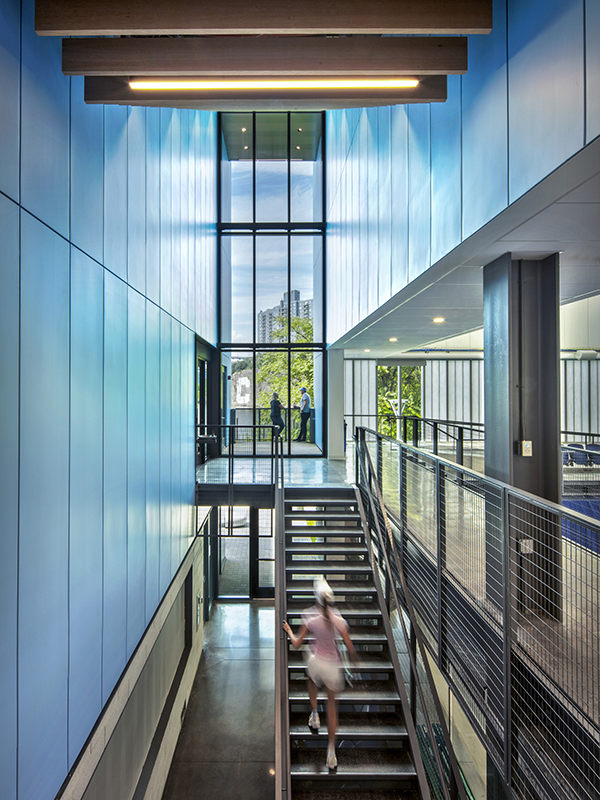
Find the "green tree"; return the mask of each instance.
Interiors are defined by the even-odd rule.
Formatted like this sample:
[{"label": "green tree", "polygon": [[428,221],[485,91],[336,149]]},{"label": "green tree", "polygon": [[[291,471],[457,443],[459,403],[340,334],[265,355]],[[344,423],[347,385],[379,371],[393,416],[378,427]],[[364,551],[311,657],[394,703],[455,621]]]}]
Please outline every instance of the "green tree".
[{"label": "green tree", "polygon": [[396,411],[393,403],[398,401],[398,368],[394,366],[377,366],[377,399],[378,427],[379,432],[389,436],[396,437]]},{"label": "green tree", "polygon": [[[268,351],[257,354],[256,375],[256,394],[258,407],[269,408],[273,392],[277,392],[283,405],[287,405],[288,377],[288,353],[287,349]],[[292,405],[300,402],[299,389],[305,386],[312,399],[314,383],[314,359],[312,351],[295,351],[291,351],[290,370]],[[313,326],[312,319],[291,317],[291,341],[298,343],[303,342],[311,344],[313,340]],[[288,319],[282,315],[275,319],[271,341],[284,343],[288,342]]]}]

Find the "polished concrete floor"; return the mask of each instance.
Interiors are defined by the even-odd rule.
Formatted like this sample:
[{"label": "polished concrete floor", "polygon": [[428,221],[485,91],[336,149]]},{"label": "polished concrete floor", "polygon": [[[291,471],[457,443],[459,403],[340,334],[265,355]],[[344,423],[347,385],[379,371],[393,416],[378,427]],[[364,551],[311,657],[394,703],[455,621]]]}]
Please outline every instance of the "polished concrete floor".
[{"label": "polished concrete floor", "polygon": [[273,601],[252,601],[248,603],[213,604],[210,621],[205,625],[204,649],[165,790],[162,800],[270,800],[275,794],[274,761],[274,616]]},{"label": "polished concrete floor", "polygon": [[[309,486],[313,485],[330,486],[341,486],[354,483],[354,457],[353,448],[349,445],[345,460],[331,460],[323,458],[297,458],[284,460],[284,481],[286,486]],[[239,483],[270,483],[272,479],[270,459],[250,458],[237,458],[234,465],[234,482]],[[196,468],[196,480],[200,483],[226,483],[228,479],[229,464],[227,458],[218,458],[206,462]]]}]

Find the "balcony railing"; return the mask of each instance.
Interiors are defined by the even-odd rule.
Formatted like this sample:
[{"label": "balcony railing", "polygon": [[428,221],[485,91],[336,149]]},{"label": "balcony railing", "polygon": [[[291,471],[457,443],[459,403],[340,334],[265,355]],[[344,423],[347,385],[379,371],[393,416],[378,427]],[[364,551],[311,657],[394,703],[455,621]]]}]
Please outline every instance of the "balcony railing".
[{"label": "balcony railing", "polygon": [[[600,797],[600,526],[586,516],[535,497],[430,453],[363,427],[356,430],[359,447],[369,451],[420,628],[429,653],[444,676],[491,758],[508,796],[524,800],[589,800]],[[357,482],[365,481],[357,468]]]}]

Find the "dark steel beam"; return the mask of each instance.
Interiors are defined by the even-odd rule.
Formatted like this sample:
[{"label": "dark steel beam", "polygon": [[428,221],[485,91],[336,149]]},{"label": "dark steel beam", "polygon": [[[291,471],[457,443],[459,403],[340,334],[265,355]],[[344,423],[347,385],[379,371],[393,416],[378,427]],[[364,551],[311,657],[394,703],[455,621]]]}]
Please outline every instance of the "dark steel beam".
[{"label": "dark steel beam", "polygon": [[132,105],[152,107],[167,107],[222,111],[303,110],[315,111],[341,108],[382,106],[411,103],[445,102],[447,95],[447,79],[445,75],[425,76],[416,88],[392,90],[386,89],[285,90],[269,91],[262,90],[210,91],[138,91],[131,89],[126,78],[108,77],[85,77],[85,102],[90,103]]},{"label": "dark steel beam", "polygon": [[153,76],[225,76],[236,75],[257,76],[274,75],[297,76],[378,76],[459,74],[467,71],[467,39],[463,37],[273,37],[257,38],[235,37],[201,37],[167,38],[140,37],[136,38],[76,38],[63,40],[63,72],[67,75],[108,76],[138,75]]},{"label": "dark steel beam", "polygon": [[286,3],[279,0],[260,0],[250,3],[239,0],[223,0],[217,3],[206,0],[174,0],[168,3],[163,0],[36,0],[35,23],[37,33],[41,35],[175,35],[180,34],[203,35],[322,34],[345,33],[458,34],[489,33],[492,26],[492,0],[421,0],[409,3],[396,0],[327,0],[299,0],[295,3]]}]

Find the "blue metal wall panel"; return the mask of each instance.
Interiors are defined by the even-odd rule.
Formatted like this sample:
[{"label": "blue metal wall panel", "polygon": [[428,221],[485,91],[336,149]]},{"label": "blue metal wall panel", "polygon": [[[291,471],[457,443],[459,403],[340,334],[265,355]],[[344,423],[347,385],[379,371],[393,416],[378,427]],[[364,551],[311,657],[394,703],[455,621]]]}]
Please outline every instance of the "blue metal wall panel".
[{"label": "blue metal wall panel", "polygon": [[146,424],[145,420],[146,378],[145,356],[146,352],[146,300],[131,287],[128,291],[128,332],[127,355],[128,379],[127,402],[128,452],[127,494],[127,657],[131,656],[143,632],[145,625],[145,601],[146,499],[146,455],[145,450]]},{"label": "blue metal wall panel", "polygon": [[103,292],[104,269],[73,246],[71,252],[71,382],[70,449],[69,570],[69,753],[68,766],[72,766],[88,736],[102,708],[102,646],[103,470]]},{"label": "blue metal wall panel", "polygon": [[488,36],[469,36],[469,70],[462,78],[463,199],[463,235],[465,239],[505,208],[508,203],[508,130],[507,107],[506,26],[506,3],[493,3],[493,30]]},{"label": "blue metal wall panel", "polygon": [[160,511],[160,313],[157,306],[147,301],[146,306],[146,623],[149,622],[158,605],[159,599]]},{"label": "blue metal wall panel", "polygon": [[462,204],[461,170],[461,76],[451,75],[447,77],[448,97],[446,103],[435,103],[431,105],[431,173],[432,177],[431,194],[431,262],[434,263],[459,244],[461,240],[462,226],[461,212]]},{"label": "blue metal wall panel", "polygon": [[21,202],[23,207],[66,238],[69,232],[69,79],[61,74],[61,39],[54,37],[38,37],[34,28],[34,0],[23,0],[22,33],[21,136]]},{"label": "blue metal wall panel", "polygon": [[171,543],[171,578],[178,568],[181,555],[181,465],[182,447],[181,434],[182,400],[181,382],[182,378],[181,343],[181,325],[174,321],[172,326],[171,387],[171,499],[171,521],[173,532]]},{"label": "blue metal wall panel", "polygon": [[0,796],[9,800],[16,799],[17,754],[17,584],[18,506],[18,450],[19,446],[18,427],[19,403],[19,209],[13,202],[0,195],[0,262],[2,266],[2,285],[0,293],[0,419],[0,528],[0,622],[0,738]]},{"label": "blue metal wall panel", "polygon": [[169,315],[161,311],[160,318],[160,565],[159,569],[160,591],[161,596],[166,590],[171,580],[171,545],[172,531],[171,508],[172,504],[171,491],[171,411],[172,407],[171,390],[171,357],[172,321]]},{"label": "blue metal wall panel", "polygon": [[171,313],[176,319],[181,320],[182,299],[181,294],[181,259],[182,255],[181,246],[181,177],[182,173],[180,160],[181,156],[181,110],[173,109],[171,121],[172,140],[171,169],[172,192],[171,199],[171,218],[172,222],[171,239]]},{"label": "blue metal wall panel", "polygon": [[170,313],[172,306],[171,275],[172,254],[171,250],[172,230],[172,172],[171,168],[172,152],[172,131],[171,122],[173,114],[173,109],[160,109],[160,304],[161,308]]},{"label": "blue metal wall panel", "polygon": [[583,0],[539,0],[533,4],[530,0],[508,0],[509,148],[509,202],[513,201],[542,179],[584,145],[583,4]]},{"label": "blue metal wall panel", "polygon": [[127,132],[127,277],[128,284],[144,294],[146,288],[146,185],[146,109],[142,107],[129,107],[128,111]]},{"label": "blue metal wall panel", "polygon": [[18,202],[19,198],[19,163],[20,61],[21,57],[20,14],[20,0],[5,0],[0,7],[0,108],[2,112],[0,116],[0,190]]},{"label": "blue metal wall panel", "polygon": [[408,118],[406,106],[396,106],[391,109],[391,192],[392,226],[391,255],[392,266],[391,279],[391,291],[393,295],[408,282]]},{"label": "blue metal wall panel", "polygon": [[179,217],[180,221],[181,249],[180,255],[181,273],[181,306],[180,319],[185,325],[190,326],[190,307],[189,283],[190,271],[189,242],[190,219],[189,214],[190,177],[191,167],[189,155],[190,143],[190,126],[189,128],[191,110],[185,109],[180,111],[181,119],[181,147],[179,159],[179,165],[180,171],[179,184],[181,188]]},{"label": "blue metal wall panel", "polygon": [[104,374],[104,560],[103,695],[103,703],[107,700],[127,661],[127,437],[127,285],[107,271],[105,275]]},{"label": "blue metal wall panel", "polygon": [[127,279],[127,160],[128,155],[127,134],[127,108],[119,106],[104,106],[104,224],[104,265],[116,275],[124,280]]},{"label": "blue metal wall panel", "polygon": [[71,144],[70,155],[71,163],[70,198],[71,205],[70,236],[71,242],[101,263],[103,256],[103,112],[102,106],[86,104],[83,98],[83,77],[74,77],[71,81]]},{"label": "blue metal wall panel", "polygon": [[431,149],[430,145],[431,105],[420,105],[416,104],[408,107],[408,142],[409,146],[408,153],[409,226],[408,233],[409,280],[413,280],[431,265],[430,237],[431,227]]},{"label": "blue metal wall panel", "polygon": [[145,200],[146,216],[146,296],[156,304],[160,299],[160,110],[156,108],[146,108],[146,196]]},{"label": "blue metal wall panel", "polygon": [[63,239],[23,211],[21,217],[20,461],[19,538],[18,706],[19,710],[18,773],[19,800],[51,800],[59,790],[67,771],[68,605],[69,504],[69,246]]},{"label": "blue metal wall panel", "polygon": [[378,163],[378,198],[379,204],[378,227],[378,239],[379,243],[378,254],[379,269],[378,282],[378,304],[385,302],[391,295],[391,238],[392,234],[391,217],[391,127],[391,107],[378,108],[378,136],[377,141]]},{"label": "blue metal wall panel", "polygon": [[375,311],[378,305],[378,273],[382,266],[379,261],[379,195],[378,190],[379,178],[378,135],[378,108],[369,108],[366,112],[366,134],[367,190],[367,259],[363,266],[363,272],[366,267],[367,307],[367,314]]},{"label": "blue metal wall panel", "polygon": [[600,135],[600,92],[598,88],[600,84],[600,48],[597,44],[600,40],[600,3],[596,0],[585,0],[586,72],[586,144]]}]

